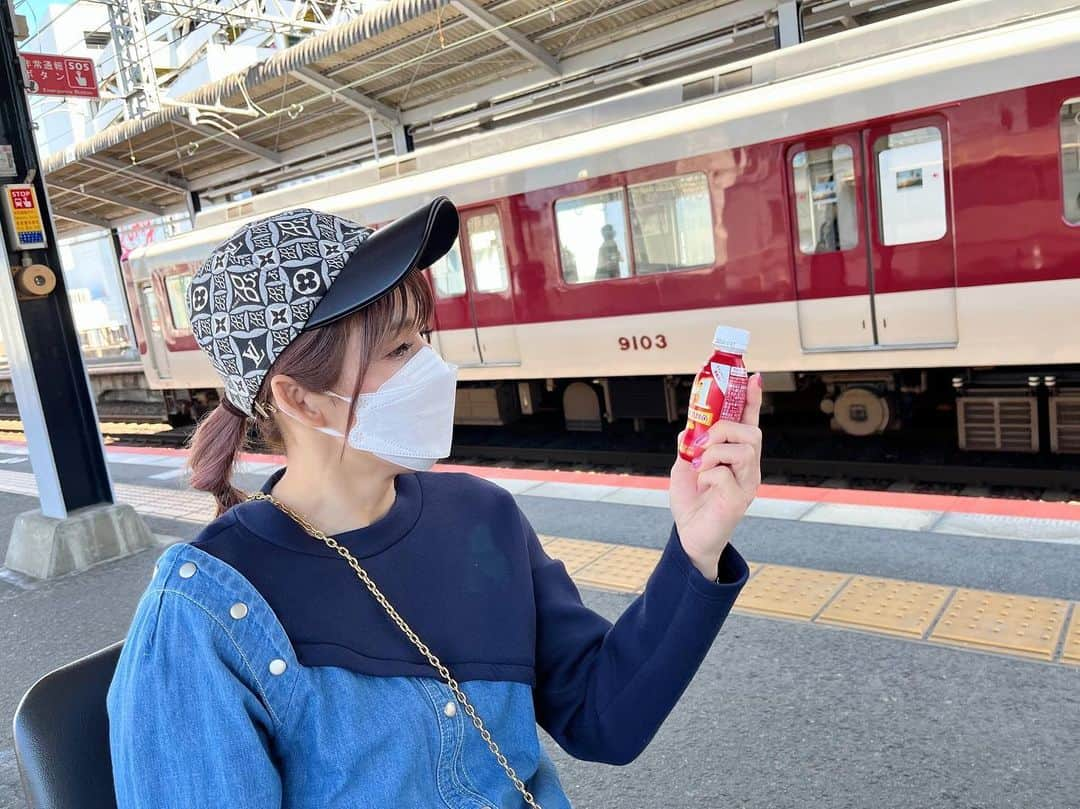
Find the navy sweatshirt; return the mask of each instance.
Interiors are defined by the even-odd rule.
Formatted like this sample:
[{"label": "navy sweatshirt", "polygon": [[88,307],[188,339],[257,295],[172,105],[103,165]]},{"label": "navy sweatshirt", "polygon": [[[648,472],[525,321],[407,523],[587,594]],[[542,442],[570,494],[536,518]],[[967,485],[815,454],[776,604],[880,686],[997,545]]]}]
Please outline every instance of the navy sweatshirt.
[{"label": "navy sweatshirt", "polygon": [[[643,593],[631,603],[614,625],[585,606],[563,563],[549,557],[511,495],[494,484],[464,473],[413,473],[396,477],[396,500],[387,514],[370,526],[335,536],[357,559],[398,612],[459,680],[518,681],[532,686],[537,721],[571,756],[616,764],[630,762],[644,749],[686,688],[709,649],[749,574],[739,552],[727,545],[718,564],[718,583],[706,579],[690,562],[674,529]],[[438,676],[392,621],[344,559],[267,501],[250,501],[234,507],[208,526],[191,544],[231,565],[251,582],[273,609],[303,666],[339,666],[374,676]],[[262,489],[269,493],[283,473],[279,469]]]}]

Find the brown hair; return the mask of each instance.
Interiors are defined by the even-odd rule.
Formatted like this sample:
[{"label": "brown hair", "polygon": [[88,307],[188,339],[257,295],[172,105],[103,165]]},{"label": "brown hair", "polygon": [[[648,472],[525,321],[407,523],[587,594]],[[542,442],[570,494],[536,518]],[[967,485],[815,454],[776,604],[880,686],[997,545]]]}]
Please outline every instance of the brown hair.
[{"label": "brown hair", "polygon": [[[329,389],[341,378],[348,342],[353,334],[360,332],[361,356],[352,394],[357,396],[375,347],[403,329],[427,330],[434,306],[432,292],[426,278],[419,272],[410,272],[403,281],[390,292],[357,312],[328,325],[300,333],[283,351],[268,371],[255,401],[266,404],[269,394],[269,379],[275,374],[286,374],[307,389],[319,392]],[[201,420],[190,441],[189,467],[192,488],[212,493],[217,501],[217,516],[244,500],[245,494],[232,485],[231,478],[238,455],[247,445],[249,419],[241,416],[223,406],[218,406]],[[284,441],[273,417],[254,420],[260,439],[269,446],[284,450]]]}]

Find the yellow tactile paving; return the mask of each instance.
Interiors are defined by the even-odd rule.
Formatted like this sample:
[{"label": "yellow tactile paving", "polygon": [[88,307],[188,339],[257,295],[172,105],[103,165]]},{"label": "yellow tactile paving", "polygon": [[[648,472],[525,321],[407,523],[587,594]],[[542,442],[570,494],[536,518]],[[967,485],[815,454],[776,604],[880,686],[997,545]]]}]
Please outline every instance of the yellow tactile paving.
[{"label": "yellow tactile paving", "polygon": [[951,588],[934,585],[890,579],[855,576],[817,618],[818,622],[861,628],[909,637],[922,638],[940,613],[942,607],[951,592]]},{"label": "yellow tactile paving", "polygon": [[744,587],[735,605],[738,609],[765,614],[810,619],[817,614],[849,576],[844,574],[769,564],[763,566]]},{"label": "yellow tactile paving", "polygon": [[1052,658],[1063,627],[1068,601],[965,589],[956,591],[930,636],[929,640],[998,651],[1048,660]]},{"label": "yellow tactile paving", "polygon": [[653,549],[614,545],[614,549],[578,570],[573,577],[579,582],[589,586],[636,592],[643,589],[652,571],[660,559],[661,552]]},{"label": "yellow tactile paving", "polygon": [[1080,665],[1080,605],[1074,605],[1072,617],[1069,628],[1067,632],[1062,654],[1062,661]]},{"label": "yellow tactile paving", "polygon": [[[861,630],[1041,660],[1080,666],[1080,603],[943,586],[760,563],[748,562],[751,575],[736,604],[737,610]],[[641,591],[662,554],[660,550],[543,535],[539,538],[548,555],[561,560],[579,585],[633,593]],[[142,513],[201,523],[213,519],[214,500],[206,493],[124,484],[116,485],[117,500],[131,503]],[[35,496],[38,490],[33,474],[3,470],[0,474],[0,491]],[[1059,641],[1063,644],[1060,658],[1054,657]],[[1071,606],[1072,616],[1065,627]]]},{"label": "yellow tactile paving", "polygon": [[548,555],[563,562],[568,572],[572,575],[583,567],[595,561],[605,554],[611,551],[615,546],[611,544],[591,541],[562,538],[548,537],[543,546]]}]

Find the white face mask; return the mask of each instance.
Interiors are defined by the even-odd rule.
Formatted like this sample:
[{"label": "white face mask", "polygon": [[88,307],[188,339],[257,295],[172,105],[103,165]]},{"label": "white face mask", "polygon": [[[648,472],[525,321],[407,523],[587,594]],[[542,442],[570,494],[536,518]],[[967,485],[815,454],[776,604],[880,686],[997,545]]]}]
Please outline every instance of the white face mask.
[{"label": "white face mask", "polygon": [[[346,442],[355,449],[369,452],[392,463],[418,471],[429,470],[437,460],[449,456],[451,448],[456,391],[457,366],[447,363],[429,346],[425,345],[374,392],[358,395],[354,401],[333,391],[328,391],[329,395],[353,404],[355,417]],[[321,426],[318,431],[337,437],[344,437],[340,431]],[[294,415],[279,407],[282,412],[295,419]]]}]

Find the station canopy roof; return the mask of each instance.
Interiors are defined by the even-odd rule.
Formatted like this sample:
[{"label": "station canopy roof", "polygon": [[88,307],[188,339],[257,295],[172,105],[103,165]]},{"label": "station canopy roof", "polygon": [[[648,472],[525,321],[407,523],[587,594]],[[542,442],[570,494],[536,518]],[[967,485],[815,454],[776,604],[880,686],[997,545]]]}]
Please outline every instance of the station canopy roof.
[{"label": "station canopy roof", "polygon": [[[242,71],[164,103],[159,110],[141,118],[121,121],[43,161],[57,228],[61,236],[189,210],[191,191],[205,202],[223,201],[240,192],[261,190],[378,156],[382,161],[406,150],[406,136],[417,146],[549,112],[693,71],[740,60],[776,48],[777,0],[392,0],[333,28],[307,38]],[[830,0],[802,3],[805,39],[815,39],[872,22],[945,3],[926,0]]]}]

